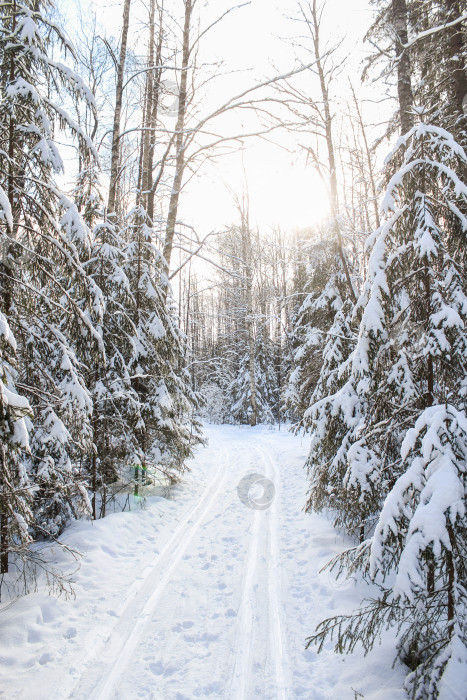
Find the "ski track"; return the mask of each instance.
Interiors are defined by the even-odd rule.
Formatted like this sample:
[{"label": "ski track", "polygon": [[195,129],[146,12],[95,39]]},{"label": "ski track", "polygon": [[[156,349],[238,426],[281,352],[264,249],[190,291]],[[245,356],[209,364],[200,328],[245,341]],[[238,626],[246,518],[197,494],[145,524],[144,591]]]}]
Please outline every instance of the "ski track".
[{"label": "ski track", "polygon": [[[270,507],[266,510],[254,510],[251,528],[250,543],[244,577],[242,598],[238,623],[239,633],[237,637],[233,654],[235,659],[234,670],[227,697],[237,700],[247,700],[254,695],[262,698],[273,697],[279,700],[287,700],[287,691],[285,646],[282,627],[283,611],[281,596],[280,576],[280,556],[278,536],[278,507],[280,491],[280,484],[274,462],[269,450],[258,443],[252,446],[257,455],[262,466],[260,470],[275,485],[275,497]],[[268,627],[268,661],[271,668],[265,670],[262,687],[252,690],[254,684],[252,676],[252,659],[253,629]],[[258,612],[262,608],[255,599],[255,591],[261,594],[267,593],[267,617],[263,614],[263,619],[258,619]],[[264,527],[265,548],[263,556],[258,555],[261,526]],[[276,681],[271,689],[267,687],[267,678]],[[266,578],[266,585],[261,586],[262,578]]]},{"label": "ski track", "polygon": [[[96,700],[108,700],[112,695],[112,688],[119,676],[123,673],[150,617],[170,580],[172,574],[213,504],[224,483],[225,475],[220,468],[203,493],[200,500],[183,519],[163,549],[150,566],[143,571],[143,581],[130,591],[129,600],[121,612],[117,623],[100,649],[92,649],[91,657],[100,657],[94,668],[87,669],[85,676],[71,694],[70,699],[85,700],[91,697]],[[138,602],[136,596],[142,597],[144,605],[140,613],[135,613],[133,604]],[[102,657],[109,660],[106,668],[102,669]],[[136,616],[136,621],[132,627],[131,622]],[[156,586],[152,589],[156,580]]]},{"label": "ski track", "polygon": [[252,668],[252,647],[255,616],[254,593],[254,588],[257,584],[257,577],[256,570],[258,563],[258,539],[261,522],[261,511],[253,511],[253,516],[249,531],[249,546],[246,561],[244,578],[242,584],[242,593],[240,607],[237,616],[237,626],[235,644],[233,652],[234,663],[227,698],[234,700],[244,700],[248,697],[247,692],[251,684]]},{"label": "ski track", "polygon": [[[276,683],[276,691],[278,700],[287,700],[287,692],[289,685],[286,641],[284,634],[284,619],[285,613],[282,601],[281,570],[280,565],[281,561],[279,537],[279,527],[280,517],[279,508],[281,500],[281,483],[273,460],[269,451],[261,447],[263,461],[266,467],[266,473],[275,485],[275,497],[267,513],[268,517],[269,535],[268,562],[269,606],[270,633],[269,638],[270,650],[274,660]],[[274,585],[274,580],[279,577],[278,585]]]},{"label": "ski track", "polygon": [[[270,676],[264,667],[264,640],[261,633],[268,628],[267,610],[262,599],[267,591],[268,556],[264,546],[268,530],[264,526],[268,521],[267,512],[247,509],[237,498],[236,488],[248,465],[257,469],[262,453],[258,446],[234,441],[229,446],[229,456],[224,468],[227,479],[227,487],[213,509],[210,520],[199,530],[190,556],[201,550],[217,551],[216,547],[222,547],[219,537],[227,530],[231,535],[220,539],[232,543],[230,551],[237,564],[233,580],[226,585],[218,574],[197,585],[206,591],[206,599],[227,616],[224,635],[217,633],[212,623],[222,615],[218,612],[214,612],[206,605],[206,611],[197,611],[200,622],[196,635],[184,634],[184,640],[188,645],[185,659],[179,661],[179,665],[185,669],[183,683],[169,683],[159,691],[161,697],[183,699],[191,696],[179,691],[195,686],[195,695],[201,697],[229,698],[243,700],[254,697],[268,698],[281,697],[268,688],[266,679]],[[211,655],[210,646],[218,646],[218,658],[223,660],[223,667],[212,669],[214,678],[211,683],[196,687],[196,669],[190,658],[190,644],[201,663]],[[135,656],[149,661],[152,655],[157,656],[164,642],[155,645],[146,641]],[[170,598],[177,598],[176,580],[174,590],[168,591],[167,610],[177,610],[172,619],[174,623],[179,614],[175,601],[170,604]],[[131,684],[127,679],[118,696],[124,698],[129,697]],[[181,589],[186,590],[186,574],[193,570],[189,567],[186,573],[179,571]],[[186,604],[187,617],[196,617],[192,605]],[[189,629],[195,624],[188,620],[181,623]],[[164,619],[165,627],[170,626],[170,613]],[[145,674],[139,663],[136,675]],[[168,672],[161,675],[170,677],[173,673],[169,665]],[[233,567],[227,560],[222,565],[228,569]],[[224,522],[219,531],[216,526],[219,520]],[[144,689],[138,689],[138,697],[143,697]],[[233,601],[240,591],[240,598],[236,605]],[[153,623],[156,628],[159,621],[154,618]],[[172,630],[177,630],[179,623],[172,626]],[[269,651],[275,647],[270,640]],[[216,586],[222,592],[216,596]],[[245,551],[239,556],[243,547]]]},{"label": "ski track", "polygon": [[[355,656],[349,662],[333,653],[330,644],[319,657],[314,649],[305,650],[305,639],[319,621],[343,606],[350,610],[361,600],[360,592],[348,586],[337,591],[332,578],[320,575],[318,570],[344,545],[323,517],[303,514],[307,483],[303,468],[308,442],[267,427],[206,426],[209,448],[200,450],[185,481],[170,502],[156,499],[146,512],[134,512],[99,521],[94,527],[84,523],[82,543],[89,543],[91,563],[83,562],[76,602],[65,603],[32,595],[17,604],[26,626],[23,657],[0,640],[1,699],[16,700],[132,700],[353,700],[356,690],[367,700],[403,700],[402,674],[389,668],[395,642],[388,637],[372,659]],[[238,499],[237,485],[249,471],[263,475],[274,483],[275,498],[266,510],[249,508]],[[6,632],[17,634],[15,605]]]},{"label": "ski track", "polygon": [[[122,614],[119,623],[97,654],[99,661],[87,671],[86,679],[71,696],[72,700],[126,698],[131,691],[128,682],[131,675],[127,670],[149,650],[146,638],[157,621],[153,617],[159,604],[174,594],[167,587],[172,578],[184,575],[176,569],[187,552],[194,552],[192,545],[201,545],[216,534],[210,530],[215,519],[233,504],[226,505],[218,498],[222,491],[234,504],[233,530],[240,536],[236,544],[247,543],[247,548],[241,563],[240,600],[236,611],[234,628],[228,636],[234,639],[224,675],[226,692],[218,694],[233,700],[247,700],[253,697],[287,700],[287,685],[285,671],[285,646],[283,641],[282,620],[283,614],[277,577],[280,570],[280,556],[278,538],[278,511],[277,492],[279,488],[274,460],[268,448],[258,442],[251,445],[240,441],[230,445],[228,459],[226,449],[220,455],[221,467],[203,495],[202,502],[188,515],[145,576],[144,592],[157,581],[144,606],[131,627],[127,624],[134,615],[132,605]],[[276,498],[268,510],[249,509],[236,501],[236,486],[248,462],[275,483]],[[168,688],[161,692],[164,698],[183,697]],[[138,668],[137,676],[144,674],[144,670]],[[228,610],[228,593],[224,605]],[[220,690],[219,682],[213,692]],[[168,602],[168,610],[175,607]],[[206,689],[200,693],[212,694]],[[160,578],[163,564],[165,570]]]}]

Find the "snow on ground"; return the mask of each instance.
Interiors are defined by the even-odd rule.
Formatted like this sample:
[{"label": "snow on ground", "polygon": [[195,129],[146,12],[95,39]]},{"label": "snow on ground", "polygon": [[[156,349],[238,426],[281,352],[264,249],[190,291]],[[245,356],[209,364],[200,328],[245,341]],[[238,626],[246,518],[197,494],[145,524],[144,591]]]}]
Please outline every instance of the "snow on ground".
[{"label": "snow on ground", "polygon": [[[331,644],[318,656],[313,649],[305,650],[305,640],[322,618],[357,607],[363,593],[352,586],[336,584],[329,575],[317,573],[324,563],[347,544],[334,531],[324,516],[303,514],[307,484],[303,467],[309,441],[267,427],[206,426],[209,447],[200,449],[183,484],[174,489],[171,500],[155,497],[148,499],[146,508],[111,515],[101,521],[76,523],[66,532],[66,543],[86,553],[74,578],[75,597],[65,601],[38,591],[21,599],[0,615],[0,698],[38,700],[70,698],[77,700],[130,700],[134,699],[189,700],[194,698],[352,700],[356,697],[379,700],[402,700],[403,669],[391,669],[395,643],[389,633],[366,659],[360,651],[348,658],[333,654]],[[238,497],[237,484],[251,471],[273,481],[276,496],[268,509],[249,509]]]}]

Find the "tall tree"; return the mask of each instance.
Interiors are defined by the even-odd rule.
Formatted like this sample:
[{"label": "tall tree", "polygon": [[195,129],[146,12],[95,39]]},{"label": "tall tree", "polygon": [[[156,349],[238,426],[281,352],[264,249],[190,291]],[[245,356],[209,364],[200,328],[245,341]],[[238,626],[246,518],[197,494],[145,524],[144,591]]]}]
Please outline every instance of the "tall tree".
[{"label": "tall tree", "polygon": [[[314,63],[312,69],[318,77],[320,93],[320,106],[313,101],[313,109],[315,113],[314,121],[323,134],[327,151],[327,165],[326,169],[329,185],[329,193],[330,211],[336,245],[348,287],[348,292],[353,301],[356,302],[356,293],[352,279],[350,266],[344,248],[344,243],[340,226],[339,213],[336,149],[333,131],[333,115],[330,96],[330,83],[332,79],[333,70],[329,71],[329,52],[324,52],[322,48],[321,26],[323,11],[316,0],[299,3],[300,15],[309,33],[313,47]],[[320,164],[316,154],[311,148],[309,154],[313,157],[316,166],[320,169]]]},{"label": "tall tree", "polygon": [[109,215],[114,214],[116,210],[116,204],[117,188],[120,172],[120,140],[121,120],[124,85],[124,75],[127,50],[131,0],[124,0],[122,30],[119,59],[116,69],[115,107],[112,134],[110,171],[110,178],[107,207]]},{"label": "tall tree", "polygon": [[[85,154],[96,155],[90,140],[59,102],[55,90],[86,101],[92,109],[93,98],[81,79],[69,65],[51,58],[47,50],[54,41],[70,56],[71,48],[57,27],[47,17],[49,2],[29,2],[20,4],[13,0],[4,4],[0,11],[0,87],[2,94],[0,110],[0,188],[8,195],[1,200],[3,256],[0,272],[2,314],[8,329],[3,336],[6,341],[2,380],[14,392],[13,382],[20,384],[25,399],[12,399],[10,410],[3,401],[4,434],[1,556],[3,571],[8,567],[8,553],[14,551],[17,534],[22,542],[32,533],[55,535],[62,530],[68,517],[89,506],[85,488],[76,466],[76,456],[89,447],[91,404],[77,352],[78,345],[85,338],[96,352],[104,353],[101,337],[91,321],[91,308],[100,314],[100,291],[83,267],[81,254],[89,245],[89,231],[80,218],[74,202],[61,192],[53,178],[64,169],[55,139],[59,128],[68,128]],[[17,492],[24,495],[27,478],[34,482],[34,498],[29,505],[34,517],[23,521],[13,505]],[[20,419],[28,411],[33,415],[26,433]],[[12,337],[16,337],[16,370],[10,355],[14,345]]]},{"label": "tall tree", "polygon": [[188,76],[190,57],[193,49],[192,42],[192,14],[196,0],[184,0],[184,18],[182,40],[182,50],[180,80],[178,95],[177,121],[175,128],[175,169],[171,194],[169,203],[163,253],[168,269],[170,268],[177,216],[179,201],[187,159],[186,151],[187,145],[185,130],[186,115],[188,104]]},{"label": "tall tree", "polygon": [[397,85],[401,133],[405,134],[411,129],[414,123],[413,114],[413,98],[410,56],[409,51],[406,47],[408,42],[407,19],[407,9],[406,0],[392,0],[391,5],[392,23],[395,35],[395,49],[397,69]]},{"label": "tall tree", "polygon": [[344,623],[340,617],[323,622],[314,640],[320,642],[339,628],[337,645],[341,649],[352,649],[359,640],[368,650],[384,625],[399,625],[399,655],[412,671],[406,682],[411,697],[449,697],[451,674],[467,660],[465,573],[465,441],[465,354],[467,347],[464,242],[467,204],[467,187],[456,174],[465,167],[467,155],[446,130],[421,123],[400,139],[390,162],[397,163],[400,149],[403,153],[402,167],[391,174],[384,199],[387,219],[373,237],[368,277],[359,303],[363,312],[356,349],[350,357],[349,378],[341,393],[347,392],[347,412],[352,406],[355,428],[347,451],[347,467],[344,480],[351,512],[376,519],[373,537],[339,557],[342,567],[361,568],[380,585],[381,594]]}]

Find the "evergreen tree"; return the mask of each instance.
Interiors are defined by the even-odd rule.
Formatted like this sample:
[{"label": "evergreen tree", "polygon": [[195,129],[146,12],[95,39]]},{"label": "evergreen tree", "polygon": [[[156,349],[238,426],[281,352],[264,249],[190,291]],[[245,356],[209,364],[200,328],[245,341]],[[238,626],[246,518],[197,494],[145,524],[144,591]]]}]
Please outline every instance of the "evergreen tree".
[{"label": "evergreen tree", "polygon": [[137,398],[134,408],[132,431],[134,450],[132,458],[137,482],[141,473],[163,474],[172,482],[186,469],[185,460],[192,455],[192,447],[201,441],[198,423],[193,416],[198,404],[197,396],[190,386],[189,376],[184,367],[185,345],[186,340],[179,327],[157,235],[143,207],[139,205],[130,212],[127,223],[129,240],[124,252],[124,270],[129,282],[131,301],[122,329],[124,336],[123,356],[131,375],[131,384]]},{"label": "evergreen tree", "polygon": [[[58,189],[54,177],[64,169],[55,140],[59,127],[68,128],[77,139],[82,149],[95,155],[91,142],[59,102],[53,100],[55,89],[93,103],[93,98],[77,74],[67,65],[48,56],[49,45],[54,41],[70,56],[71,49],[58,28],[47,19],[49,2],[27,2],[20,4],[13,0],[3,4],[0,10],[0,184],[3,194],[1,204],[3,211],[2,233],[1,296],[2,312],[17,341],[17,380],[32,409],[32,421],[29,426],[30,452],[16,452],[23,476],[28,470],[34,485],[34,533],[54,534],[61,531],[67,518],[78,510],[88,507],[86,492],[76,466],[76,458],[89,445],[91,405],[76,347],[83,337],[103,352],[100,336],[92,324],[88,310],[100,306],[100,292],[83,268],[80,252],[89,246],[89,232],[79,217],[75,204]],[[14,546],[10,538],[2,540],[2,556]],[[13,516],[5,515],[10,524]]]},{"label": "evergreen tree", "polygon": [[125,464],[134,452],[136,436],[131,432],[132,418],[138,404],[138,397],[131,384],[130,370],[127,365],[128,359],[123,353],[124,344],[121,335],[127,313],[132,303],[129,281],[124,270],[125,265],[124,250],[126,245],[123,228],[119,222],[106,220],[100,187],[99,174],[95,161],[88,158],[85,167],[78,175],[74,196],[81,215],[91,232],[91,244],[86,256],[86,273],[101,292],[101,306],[93,311],[93,319],[100,335],[105,349],[105,359],[86,342],[81,347],[82,358],[86,368],[86,381],[92,401],[92,445],[82,461],[82,467],[87,473],[88,486],[91,492],[91,510],[93,519],[98,517],[98,502],[100,499],[100,515],[105,516],[109,485],[124,477]]},{"label": "evergreen tree", "polygon": [[[235,423],[248,425],[250,422],[252,401],[251,400],[250,359],[249,353],[244,353],[239,357],[237,374],[229,386],[228,393],[232,401],[230,412]],[[255,357],[255,383],[256,417],[257,423],[274,423],[273,409],[274,401],[271,390],[275,386],[270,381],[266,368],[267,364],[271,369],[271,358],[261,354]]]},{"label": "evergreen tree", "polygon": [[322,642],[326,635],[338,630],[338,649],[351,650],[359,640],[368,650],[384,627],[395,623],[401,631],[398,655],[413,669],[406,682],[411,698],[448,697],[452,667],[466,662],[465,489],[465,374],[467,303],[465,292],[465,232],[467,228],[467,187],[456,174],[465,168],[467,155],[446,130],[421,123],[399,140],[388,164],[396,162],[402,150],[402,166],[389,180],[383,204],[388,219],[372,237],[368,277],[359,303],[362,315],[356,348],[350,356],[347,384],[347,410],[357,425],[346,451],[347,467],[345,482],[352,511],[362,519],[371,512],[377,523],[372,537],[338,559],[341,567],[361,568],[381,587],[381,595],[345,621],[339,617],[324,622],[314,640]]},{"label": "evergreen tree", "polygon": [[280,402],[279,383],[277,373],[277,351],[276,344],[269,335],[265,319],[260,326],[256,342],[257,366],[256,385],[262,406],[261,410],[265,418],[262,422],[273,422],[278,419]]},{"label": "evergreen tree", "polygon": [[[356,493],[356,486],[349,483],[348,464],[348,451],[360,426],[362,406],[354,397],[354,388],[349,378],[349,357],[355,345],[355,335],[353,331],[353,303],[348,299],[337,312],[331,327],[326,335],[326,342],[322,351],[322,364],[321,371],[312,395],[310,407],[305,411],[302,421],[303,427],[311,432],[311,444],[306,466],[310,482],[310,486],[306,509],[318,511],[328,508],[333,514],[335,526],[363,538],[365,515],[359,493]],[[355,509],[355,502],[359,503],[359,507]]]},{"label": "evergreen tree", "polygon": [[[0,576],[9,572],[9,558],[12,553],[24,557],[31,539],[29,528],[32,522],[30,481],[24,466],[23,453],[29,451],[28,433],[25,418],[31,411],[28,401],[18,393],[15,386],[17,375],[13,362],[16,349],[16,342],[4,314],[0,312],[0,470]],[[8,207],[5,203],[5,209],[8,213]]]},{"label": "evergreen tree", "polygon": [[296,428],[304,427],[303,416],[309,406],[322,369],[322,355],[326,342],[326,335],[332,325],[335,315],[340,311],[346,297],[346,280],[335,248],[323,240],[317,243],[307,245],[306,250],[308,254],[307,277],[303,292],[305,297],[292,320],[293,335],[292,344],[294,348],[293,362],[294,368],[291,374],[287,395],[288,406],[301,417]]}]

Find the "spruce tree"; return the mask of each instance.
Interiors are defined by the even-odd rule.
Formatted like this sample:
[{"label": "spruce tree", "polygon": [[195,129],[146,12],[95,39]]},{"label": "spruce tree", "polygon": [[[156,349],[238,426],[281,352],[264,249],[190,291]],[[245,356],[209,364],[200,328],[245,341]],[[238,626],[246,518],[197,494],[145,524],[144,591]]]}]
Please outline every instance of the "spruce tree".
[{"label": "spruce tree", "polygon": [[[15,385],[18,373],[14,365],[15,360],[16,342],[4,314],[0,312],[0,523],[0,576],[9,572],[9,559],[11,554],[22,557],[27,556],[27,549],[31,539],[29,528],[32,523],[30,480],[25,468],[23,454],[29,451],[29,444],[26,417],[31,411],[28,401],[17,392]],[[4,204],[6,211],[8,211],[8,205]]]},{"label": "spruce tree", "polygon": [[337,633],[337,649],[351,650],[359,640],[368,651],[385,625],[396,625],[400,631],[398,655],[411,669],[406,686],[412,698],[450,697],[452,675],[467,659],[466,615],[465,444],[465,371],[467,306],[465,271],[465,246],[467,187],[457,174],[465,168],[467,156],[449,133],[439,127],[421,123],[400,139],[388,162],[388,169],[402,159],[402,165],[390,176],[383,205],[388,217],[372,238],[368,277],[359,303],[362,313],[357,344],[349,359],[347,410],[354,415],[357,427],[348,446],[345,482],[351,510],[362,519],[369,513],[375,520],[374,534],[360,546],[344,553],[334,564],[362,570],[380,586],[381,594],[352,616],[324,621],[313,640],[322,643],[327,634]]},{"label": "spruce tree", "polygon": [[87,475],[88,487],[91,493],[91,512],[93,519],[106,514],[110,485],[124,478],[125,465],[134,450],[135,438],[131,431],[132,413],[138,403],[137,395],[132,387],[129,368],[123,351],[125,344],[122,340],[121,331],[132,300],[129,281],[124,271],[124,250],[126,245],[123,226],[113,216],[110,222],[104,210],[99,173],[95,160],[88,158],[82,171],[78,174],[76,186],[73,194],[81,215],[90,231],[91,243],[86,255],[85,266],[87,276],[94,282],[101,295],[99,307],[92,310],[92,318],[101,337],[105,352],[105,358],[91,345],[85,342],[81,347],[81,358],[86,367],[86,381],[92,401],[92,439],[90,448],[82,460],[82,467]]},{"label": "spruce tree", "polygon": [[129,282],[131,304],[122,325],[123,348],[122,353],[131,375],[131,385],[137,399],[133,407],[132,431],[134,450],[132,457],[136,483],[147,474],[157,477],[161,475],[175,483],[186,468],[186,459],[192,455],[193,446],[201,441],[199,424],[194,415],[198,405],[196,393],[191,389],[189,376],[184,366],[186,338],[180,330],[158,236],[142,204],[130,211],[127,220],[128,242],[124,251],[124,270]]},{"label": "spruce tree", "polygon": [[312,398],[322,370],[322,355],[326,342],[326,335],[333,323],[334,317],[340,310],[346,298],[346,280],[335,246],[323,240],[312,244],[308,244],[301,254],[307,254],[309,259],[306,268],[306,280],[303,291],[304,298],[292,319],[293,336],[292,345],[294,349],[293,362],[294,368],[291,374],[287,394],[287,403],[290,409],[300,416],[296,428],[300,429],[304,426],[303,415],[312,403]]},{"label": "spruce tree", "polygon": [[[84,152],[96,155],[89,139],[69,115],[56,91],[93,103],[93,99],[80,78],[68,64],[73,52],[59,29],[48,19],[49,3],[45,1],[18,3],[12,0],[0,7],[0,186],[4,195],[1,199],[3,214],[1,226],[3,255],[0,273],[2,312],[16,339],[17,381],[31,408],[31,421],[28,425],[30,450],[17,451],[18,469],[32,480],[34,522],[29,521],[31,534],[55,535],[62,530],[67,519],[88,507],[86,491],[77,467],[77,460],[89,445],[92,406],[77,348],[84,337],[103,354],[101,338],[92,323],[89,310],[100,306],[100,292],[83,267],[81,254],[90,244],[89,231],[81,219],[74,203],[60,191],[54,178],[64,170],[56,141],[60,128],[67,129],[78,141]],[[48,52],[52,42],[63,51],[65,63],[52,59]],[[13,547],[14,539],[3,539],[2,556]],[[13,523],[12,514],[8,515],[7,504],[4,509],[8,523]]]},{"label": "spruce tree", "polygon": [[[242,353],[238,359],[238,368],[235,376],[228,389],[228,394],[231,398],[232,403],[230,408],[230,412],[234,422],[245,425],[250,424],[251,404],[250,358],[249,353]],[[274,397],[272,391],[274,385],[268,381],[267,364],[271,369],[271,355],[268,362],[267,355],[258,354],[255,358],[255,385],[256,419],[258,423],[274,423],[273,409],[274,405]],[[259,354],[263,350],[260,344],[257,348]]]}]

